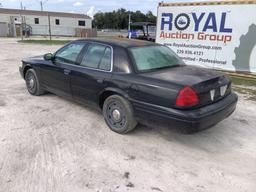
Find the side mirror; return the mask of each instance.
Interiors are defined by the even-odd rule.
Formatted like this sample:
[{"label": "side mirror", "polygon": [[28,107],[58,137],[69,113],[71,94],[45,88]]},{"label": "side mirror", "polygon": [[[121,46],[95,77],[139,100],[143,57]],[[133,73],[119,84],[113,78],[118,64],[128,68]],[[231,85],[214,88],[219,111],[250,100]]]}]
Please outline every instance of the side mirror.
[{"label": "side mirror", "polygon": [[52,60],[53,60],[54,57],[52,53],[48,53],[44,55],[44,60],[49,60],[47,61]]}]

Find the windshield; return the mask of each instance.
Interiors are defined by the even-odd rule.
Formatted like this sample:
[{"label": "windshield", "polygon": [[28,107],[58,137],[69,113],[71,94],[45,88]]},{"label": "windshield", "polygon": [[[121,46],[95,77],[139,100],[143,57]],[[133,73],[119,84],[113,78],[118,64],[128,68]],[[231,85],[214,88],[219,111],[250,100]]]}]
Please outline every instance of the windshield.
[{"label": "windshield", "polygon": [[184,65],[184,62],[169,48],[165,46],[159,46],[161,45],[157,46],[153,46],[141,47],[130,48],[135,64],[136,64],[137,70],[142,71],[150,71],[158,69],[167,68],[183,65]]}]

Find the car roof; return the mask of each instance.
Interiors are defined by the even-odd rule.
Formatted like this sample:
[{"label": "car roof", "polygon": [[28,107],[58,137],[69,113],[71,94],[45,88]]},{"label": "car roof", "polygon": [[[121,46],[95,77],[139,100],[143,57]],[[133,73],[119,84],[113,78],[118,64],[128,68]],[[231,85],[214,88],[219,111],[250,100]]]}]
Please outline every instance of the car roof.
[{"label": "car roof", "polygon": [[113,47],[121,47],[125,48],[138,47],[150,46],[154,46],[158,45],[158,44],[151,42],[147,41],[137,40],[125,38],[90,38],[86,39],[81,39],[77,41],[84,41],[95,42],[109,45]]}]

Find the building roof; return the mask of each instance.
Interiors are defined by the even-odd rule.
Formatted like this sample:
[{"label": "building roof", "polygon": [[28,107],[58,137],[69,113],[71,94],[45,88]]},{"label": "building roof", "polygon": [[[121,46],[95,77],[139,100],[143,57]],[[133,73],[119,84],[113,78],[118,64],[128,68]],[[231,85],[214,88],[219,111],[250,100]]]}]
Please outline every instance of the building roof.
[{"label": "building roof", "polygon": [[122,47],[125,48],[136,47],[151,46],[158,45],[155,43],[147,41],[139,40],[124,38],[90,38],[86,39],[81,39],[77,41],[88,41],[101,43],[106,44],[112,46]]},{"label": "building roof", "polygon": [[90,19],[92,18],[84,14],[69,13],[61,12],[52,12],[44,11],[28,10],[12,9],[0,8],[0,14],[5,14],[26,15],[46,16],[61,17],[81,18],[82,19]]}]

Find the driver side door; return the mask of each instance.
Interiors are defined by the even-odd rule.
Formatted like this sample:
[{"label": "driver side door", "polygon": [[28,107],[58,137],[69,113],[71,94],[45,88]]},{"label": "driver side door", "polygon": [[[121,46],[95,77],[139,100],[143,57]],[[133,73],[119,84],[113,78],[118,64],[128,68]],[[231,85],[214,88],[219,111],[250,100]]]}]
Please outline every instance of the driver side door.
[{"label": "driver side door", "polygon": [[67,97],[71,97],[72,96],[70,86],[70,74],[72,70],[73,67],[77,64],[77,60],[80,53],[83,49],[86,43],[82,42],[74,42],[65,46],[59,50],[55,53],[53,61],[49,61],[49,63],[41,66],[41,75],[44,85],[45,88],[49,91],[61,96]]}]

